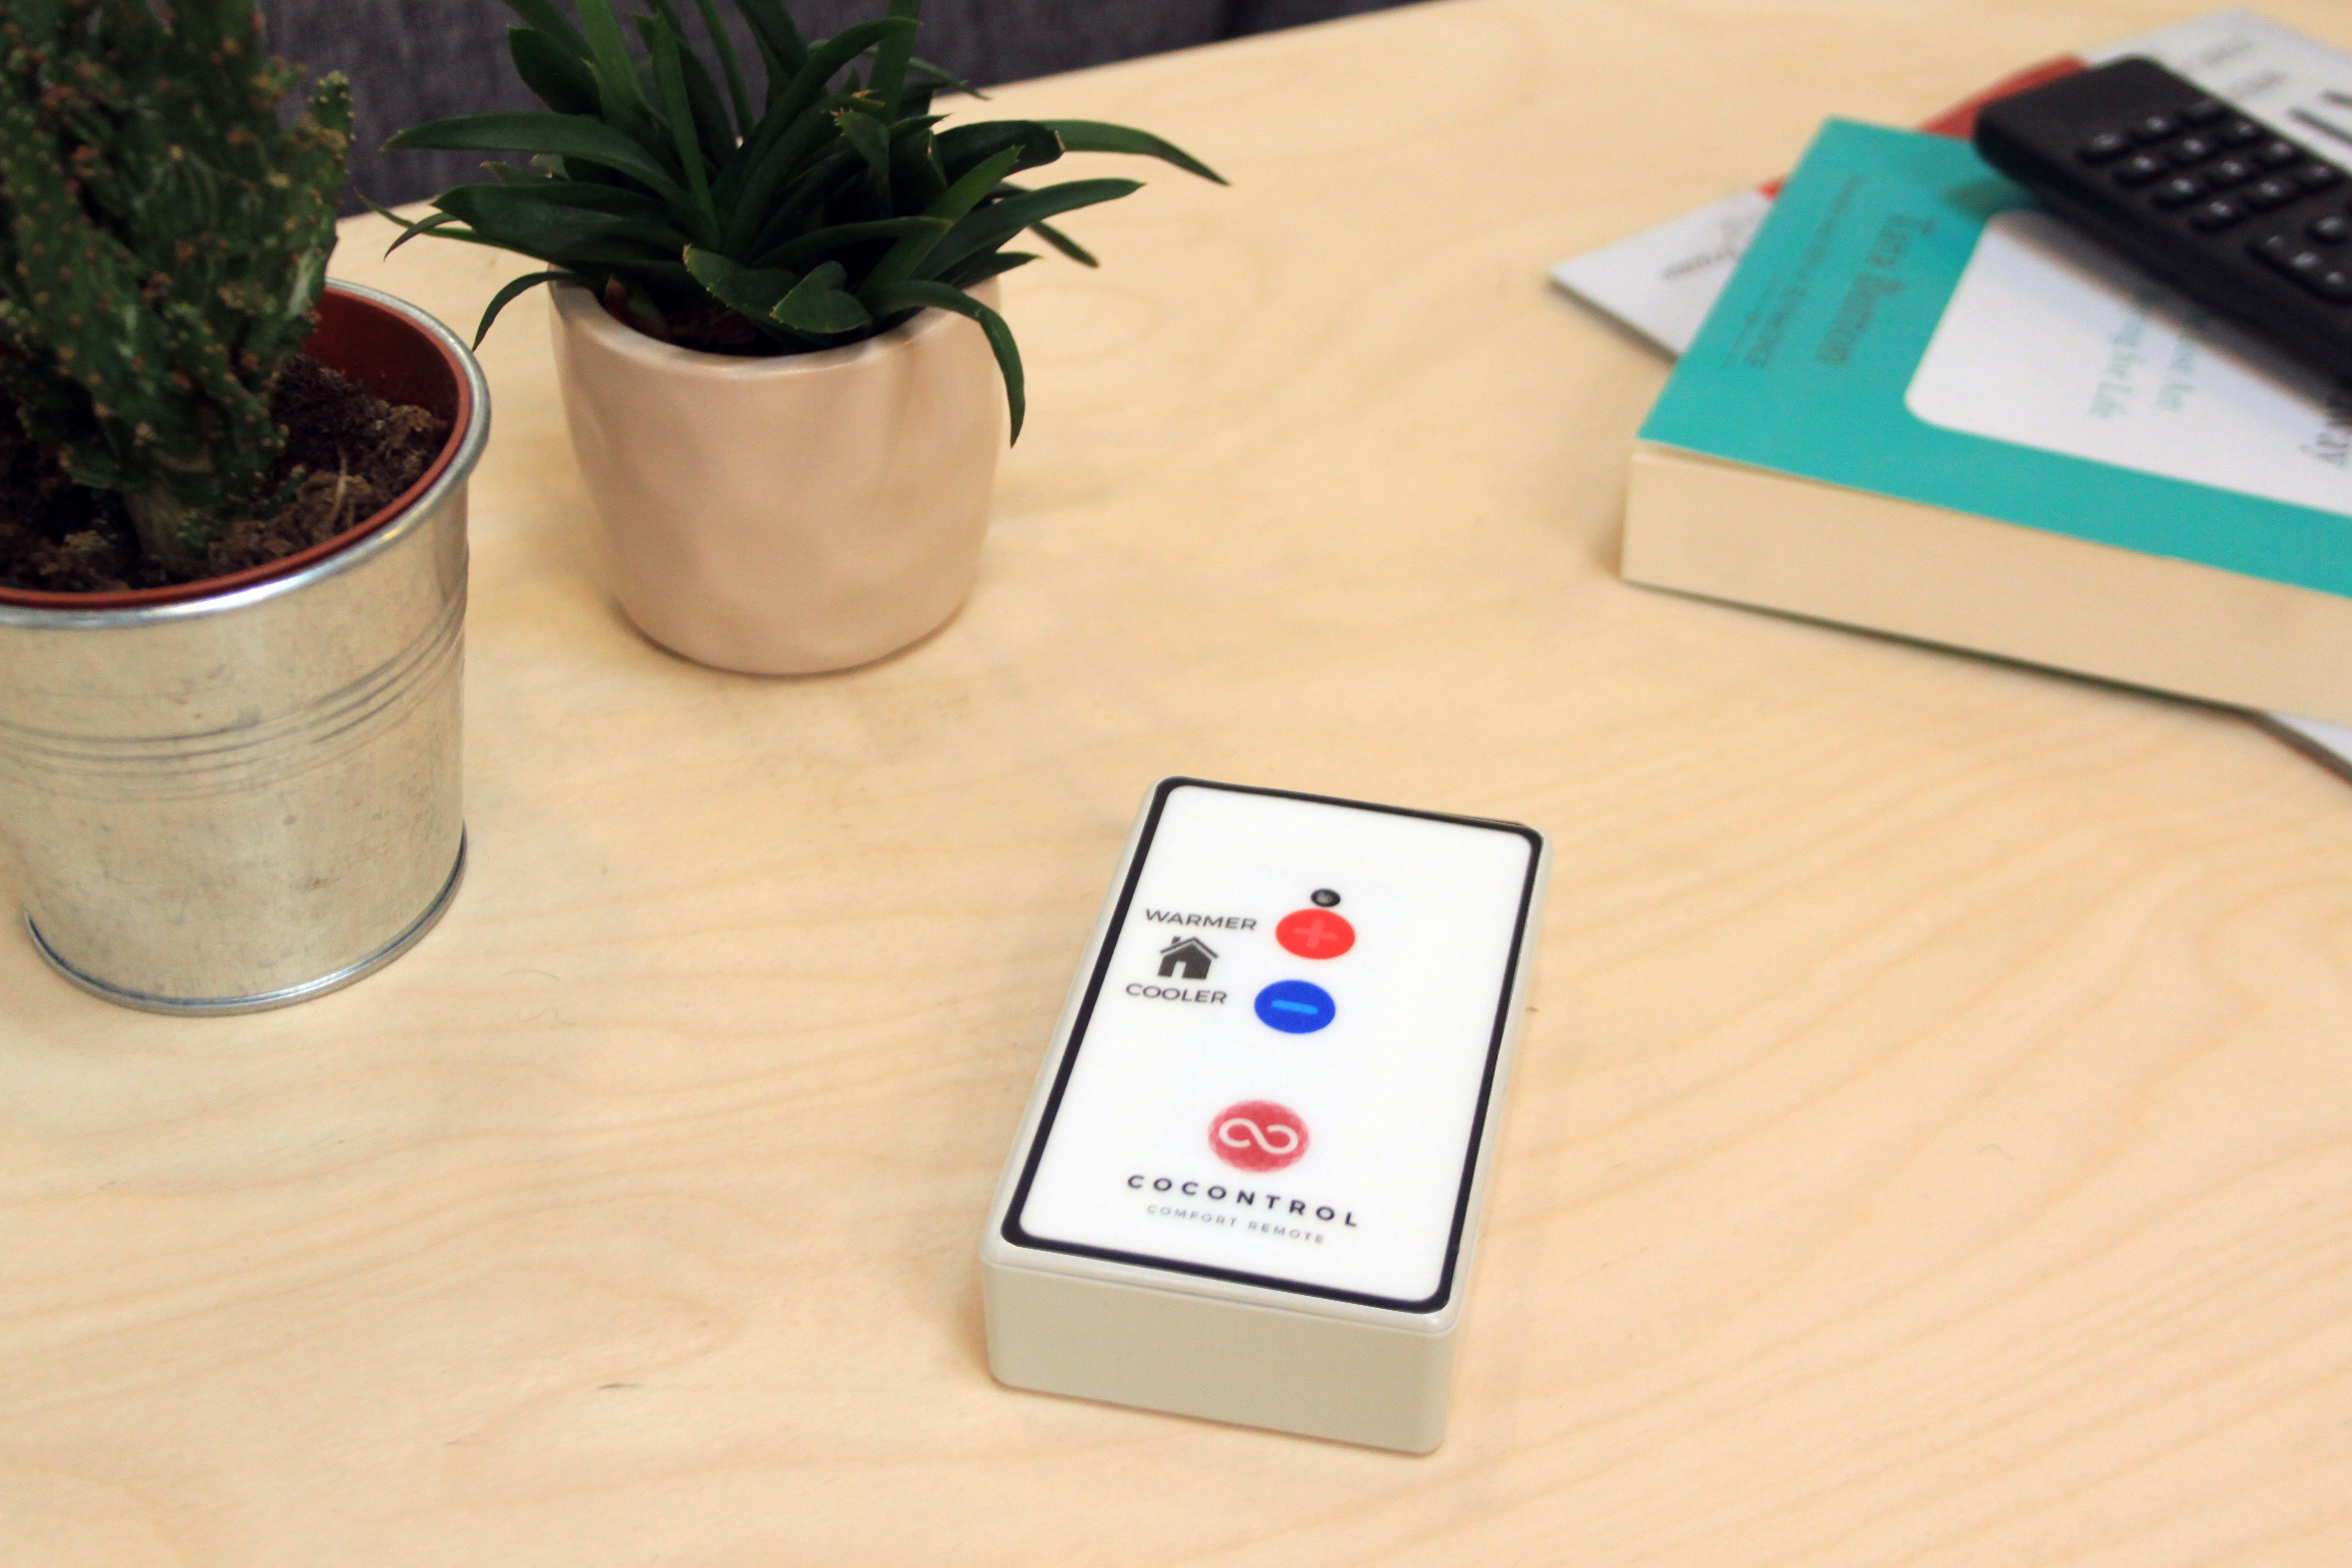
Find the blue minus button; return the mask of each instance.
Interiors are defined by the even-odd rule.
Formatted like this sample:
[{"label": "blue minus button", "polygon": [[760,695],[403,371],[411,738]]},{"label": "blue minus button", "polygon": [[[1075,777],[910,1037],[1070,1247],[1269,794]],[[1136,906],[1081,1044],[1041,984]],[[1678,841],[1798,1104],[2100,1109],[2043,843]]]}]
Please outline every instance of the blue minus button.
[{"label": "blue minus button", "polygon": [[1329,994],[1313,984],[1298,980],[1285,980],[1270,984],[1259,992],[1255,1002],[1255,1011],[1262,1022],[1277,1030],[1296,1035],[1320,1031],[1336,1017],[1336,1006]]}]

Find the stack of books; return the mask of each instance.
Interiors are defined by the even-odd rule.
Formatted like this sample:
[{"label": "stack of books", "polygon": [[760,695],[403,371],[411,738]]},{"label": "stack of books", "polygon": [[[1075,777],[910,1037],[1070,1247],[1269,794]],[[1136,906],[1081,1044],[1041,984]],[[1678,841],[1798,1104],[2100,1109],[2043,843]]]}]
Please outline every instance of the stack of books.
[{"label": "stack of books", "polygon": [[[1622,570],[1630,581],[1894,634],[2269,712],[2312,741],[2351,742],[2352,695],[2352,388],[2336,387],[2166,291],[2047,215],[1952,137],[1831,121],[1775,197],[1759,191],[1558,269],[1556,278],[1667,347],[1688,349],[1641,433],[1629,492]],[[2352,153],[2352,58],[2244,12],[2227,12],[2085,57],[2148,53],[2255,114]],[[1935,129],[1965,131],[1967,105]],[[1703,244],[1683,266],[1661,259]]]}]

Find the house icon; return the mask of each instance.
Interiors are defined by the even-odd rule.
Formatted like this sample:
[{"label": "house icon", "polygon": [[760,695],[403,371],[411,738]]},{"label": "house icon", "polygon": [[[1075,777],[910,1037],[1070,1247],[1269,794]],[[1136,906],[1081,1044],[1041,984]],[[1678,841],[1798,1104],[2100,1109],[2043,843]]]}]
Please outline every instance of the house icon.
[{"label": "house icon", "polygon": [[1158,973],[1162,978],[1177,975],[1180,971],[1181,979],[1195,981],[1205,979],[1217,954],[1197,938],[1186,937],[1162,950]]}]

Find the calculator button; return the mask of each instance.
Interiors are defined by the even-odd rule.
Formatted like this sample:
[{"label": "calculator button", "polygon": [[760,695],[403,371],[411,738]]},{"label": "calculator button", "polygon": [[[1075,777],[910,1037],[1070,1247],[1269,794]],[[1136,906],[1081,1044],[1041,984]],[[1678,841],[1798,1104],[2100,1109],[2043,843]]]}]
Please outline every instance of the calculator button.
[{"label": "calculator button", "polygon": [[2295,251],[2284,261],[2284,269],[2291,276],[2302,279],[2315,279],[2329,269],[2327,258],[2321,251],[2306,247]]},{"label": "calculator button", "polygon": [[2129,151],[2132,145],[2130,139],[2121,132],[2108,131],[2095,136],[2079,150],[2078,156],[2084,163],[2095,164],[2107,163]]},{"label": "calculator button", "polygon": [[2221,120],[2227,114],[2227,108],[2220,101],[2210,97],[2198,100],[2180,110],[2180,119],[2193,126],[2206,126]]},{"label": "calculator button", "polygon": [[2232,226],[2247,216],[2243,205],[2232,199],[2218,198],[2205,203],[2190,213],[2190,226],[2201,232],[2215,232]]},{"label": "calculator button", "polygon": [[2338,244],[2352,237],[2352,221],[2340,214],[2326,214],[2310,220],[2305,231],[2310,238],[2327,244]]},{"label": "calculator button", "polygon": [[2161,142],[2173,135],[2179,128],[2179,123],[2172,116],[2162,114],[2151,114],[2134,121],[2130,127],[2130,132],[2134,139],[2143,144]]},{"label": "calculator button", "polygon": [[2311,291],[2328,301],[2339,304],[2352,303],[2352,270],[2336,267],[2305,280]]},{"label": "calculator button", "polygon": [[2253,152],[2253,157],[2263,168],[2274,170],[2289,167],[2303,161],[2304,155],[2302,149],[2284,140],[2273,139]]},{"label": "calculator button", "polygon": [[2268,134],[2263,128],[2251,121],[2240,118],[2222,125],[2216,133],[2225,146],[2242,146],[2263,140]]},{"label": "calculator button", "polygon": [[2165,150],[2166,154],[2177,167],[2189,167],[2211,156],[2219,151],[2219,144],[2210,137],[2189,135],[2170,143]]},{"label": "calculator button", "polygon": [[2294,171],[2293,177],[2304,191],[2315,194],[2332,188],[2344,179],[2342,172],[2332,164],[2314,162]]},{"label": "calculator button", "polygon": [[2259,258],[2273,265],[2282,266],[2301,248],[2293,236],[2287,233],[2273,233],[2249,243],[2249,251]]},{"label": "calculator button", "polygon": [[2167,174],[2169,171],[2168,165],[2157,157],[2142,153],[2126,159],[2115,169],[2115,179],[2125,186],[2136,186],[2147,184]]},{"label": "calculator button", "polygon": [[2239,157],[2228,157],[2216,162],[2202,172],[2210,185],[2217,189],[2240,184],[2253,177],[2258,172],[2251,161]]},{"label": "calculator button", "polygon": [[2243,194],[2246,200],[2255,211],[2267,211],[2299,199],[2302,194],[2291,181],[2273,177],[2263,181],[2248,188]]},{"label": "calculator button", "polygon": [[2179,207],[2196,200],[2204,194],[2204,183],[2194,176],[2175,176],[2154,188],[2153,198],[2158,206],[2168,209]]}]

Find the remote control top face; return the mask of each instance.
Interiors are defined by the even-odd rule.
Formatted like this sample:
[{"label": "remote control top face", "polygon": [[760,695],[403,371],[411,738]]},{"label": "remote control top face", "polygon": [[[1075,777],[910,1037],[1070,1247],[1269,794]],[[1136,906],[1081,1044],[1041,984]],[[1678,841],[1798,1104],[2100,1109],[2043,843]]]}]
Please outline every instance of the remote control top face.
[{"label": "remote control top face", "polygon": [[1410,1311],[1436,1312],[1451,1297],[1471,1190],[1542,865],[1540,837],[1525,827],[1184,780],[1168,780],[1155,792],[1002,1229],[1011,1243]]},{"label": "remote control top face", "polygon": [[2309,147],[2233,109],[2151,60],[2131,57],[1988,104],[1978,118],[1974,143],[1982,157],[2061,213],[2199,302],[2247,321],[2274,344],[2331,374],[2352,374],[2352,180]]}]

